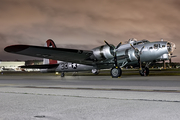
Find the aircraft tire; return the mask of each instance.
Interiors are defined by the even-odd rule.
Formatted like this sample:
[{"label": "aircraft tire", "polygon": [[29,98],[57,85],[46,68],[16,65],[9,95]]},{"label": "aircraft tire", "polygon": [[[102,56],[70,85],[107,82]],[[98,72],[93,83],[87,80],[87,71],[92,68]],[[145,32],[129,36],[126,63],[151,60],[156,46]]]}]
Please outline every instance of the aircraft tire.
[{"label": "aircraft tire", "polygon": [[117,78],[121,76],[122,75],[122,71],[121,68],[117,67],[113,67],[111,70],[111,74],[112,78]]},{"label": "aircraft tire", "polygon": [[63,71],[61,74],[61,77],[64,77],[65,75]]},{"label": "aircraft tire", "polygon": [[145,67],[146,68],[141,68],[143,69],[139,71],[140,75],[143,76],[148,76],[149,74],[149,68]]},{"label": "aircraft tire", "polygon": [[92,69],[92,73],[96,75],[97,75],[101,72],[97,69]]}]

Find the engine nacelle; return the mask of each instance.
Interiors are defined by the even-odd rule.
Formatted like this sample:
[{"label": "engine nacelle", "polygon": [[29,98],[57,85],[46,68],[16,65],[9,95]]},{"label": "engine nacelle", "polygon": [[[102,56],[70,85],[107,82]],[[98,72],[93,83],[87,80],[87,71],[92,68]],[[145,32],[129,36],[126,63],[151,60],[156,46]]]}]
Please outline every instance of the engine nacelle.
[{"label": "engine nacelle", "polygon": [[128,52],[129,59],[130,61],[134,61],[138,60],[138,51],[137,51],[133,49],[129,49]]},{"label": "engine nacelle", "polygon": [[126,59],[129,61],[134,61],[138,60],[138,53],[137,52],[139,51],[135,51],[135,50],[131,48],[132,49],[128,49],[120,51],[117,53],[117,59],[119,55],[120,56],[124,56],[125,54],[126,58],[120,58],[121,60]]},{"label": "engine nacelle", "polygon": [[108,45],[104,45],[93,49],[92,52],[93,50],[93,54],[95,58],[95,59],[99,60],[103,60],[106,59],[113,58],[113,49],[112,51]]}]

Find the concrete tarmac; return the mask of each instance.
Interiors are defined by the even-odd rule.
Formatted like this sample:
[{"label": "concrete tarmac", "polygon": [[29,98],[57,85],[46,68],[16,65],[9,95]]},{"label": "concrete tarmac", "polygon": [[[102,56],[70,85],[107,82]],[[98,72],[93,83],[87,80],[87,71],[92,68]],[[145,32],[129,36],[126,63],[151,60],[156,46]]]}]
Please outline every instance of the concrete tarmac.
[{"label": "concrete tarmac", "polygon": [[64,79],[59,76],[0,76],[0,120],[46,120],[116,120],[171,120],[180,120],[180,80],[179,76],[150,76],[146,77],[136,76],[125,76],[121,78],[112,79],[110,76],[66,76]]}]

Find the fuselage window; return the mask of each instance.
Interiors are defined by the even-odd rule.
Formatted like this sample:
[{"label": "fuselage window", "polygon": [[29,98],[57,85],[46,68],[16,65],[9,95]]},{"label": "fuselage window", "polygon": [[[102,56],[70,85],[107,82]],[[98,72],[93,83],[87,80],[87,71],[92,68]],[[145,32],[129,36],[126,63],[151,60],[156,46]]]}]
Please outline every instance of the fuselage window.
[{"label": "fuselage window", "polygon": [[154,44],[154,49],[158,49],[158,44]]},{"label": "fuselage window", "polygon": [[149,47],[149,49],[153,49],[153,47]]},{"label": "fuselage window", "polygon": [[162,45],[162,47],[165,47],[165,45]]},{"label": "fuselage window", "polygon": [[150,42],[146,40],[144,41],[142,42],[145,43]]}]

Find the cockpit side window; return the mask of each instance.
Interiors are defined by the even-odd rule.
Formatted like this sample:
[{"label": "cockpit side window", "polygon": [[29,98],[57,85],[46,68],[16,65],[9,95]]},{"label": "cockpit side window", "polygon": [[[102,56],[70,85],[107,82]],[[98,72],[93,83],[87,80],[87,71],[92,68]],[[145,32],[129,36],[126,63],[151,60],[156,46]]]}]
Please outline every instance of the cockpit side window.
[{"label": "cockpit side window", "polygon": [[158,49],[158,44],[154,44],[154,49]]},{"label": "cockpit side window", "polygon": [[138,42],[137,45],[143,44],[142,43],[142,42]]},{"label": "cockpit side window", "polygon": [[162,47],[165,47],[165,45],[162,45]]},{"label": "cockpit side window", "polygon": [[146,43],[150,41],[144,40],[143,43]]},{"label": "cockpit side window", "polygon": [[153,49],[153,47],[149,47],[149,49]]},{"label": "cockpit side window", "polygon": [[132,44],[134,45],[138,44],[136,43]]},{"label": "cockpit side window", "polygon": [[137,42],[132,45],[139,45],[144,43],[142,42]]}]

